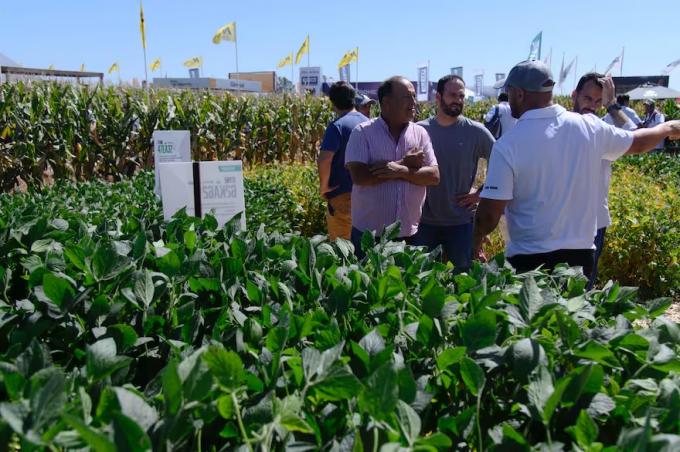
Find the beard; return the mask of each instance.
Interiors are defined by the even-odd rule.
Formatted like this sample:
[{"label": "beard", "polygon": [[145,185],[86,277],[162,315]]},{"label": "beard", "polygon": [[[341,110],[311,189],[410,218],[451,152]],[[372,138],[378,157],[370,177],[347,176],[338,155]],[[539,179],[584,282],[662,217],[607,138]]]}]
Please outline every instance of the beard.
[{"label": "beard", "polygon": [[573,111],[579,114],[595,114],[596,112],[588,108],[584,108],[580,106],[579,102],[576,100],[574,100],[574,104]]},{"label": "beard", "polygon": [[463,110],[463,106],[455,104],[447,105],[442,102],[440,105],[441,111],[446,115],[452,117],[457,117],[462,114]]}]

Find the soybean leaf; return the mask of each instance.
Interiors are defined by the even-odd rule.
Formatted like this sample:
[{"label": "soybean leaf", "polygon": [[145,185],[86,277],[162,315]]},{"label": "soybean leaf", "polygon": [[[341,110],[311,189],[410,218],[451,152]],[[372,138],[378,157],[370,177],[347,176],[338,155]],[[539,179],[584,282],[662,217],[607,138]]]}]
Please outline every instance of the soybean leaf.
[{"label": "soybean leaf", "polygon": [[397,416],[401,430],[409,445],[409,446],[413,446],[417,439],[420,433],[422,424],[419,416],[413,408],[401,400],[399,400],[397,404]]},{"label": "soybean leaf", "polygon": [[221,387],[228,390],[235,390],[241,383],[243,375],[243,363],[239,355],[232,351],[227,351],[221,346],[211,345],[208,349],[202,356],[208,367],[216,378]]},{"label": "soybean leaf", "polygon": [[95,430],[76,417],[69,414],[64,413],[61,418],[70,426],[77,431],[81,438],[96,452],[116,452],[116,447],[109,439],[107,436]]},{"label": "soybean leaf", "polygon": [[478,396],[485,384],[486,380],[484,373],[480,366],[473,360],[467,357],[464,357],[460,364],[461,375],[465,384],[474,396]]},{"label": "soybean leaf", "polygon": [[87,369],[88,375],[96,381],[101,380],[116,371],[129,365],[131,358],[117,355],[116,341],[112,338],[104,338],[87,347]]},{"label": "soybean leaf", "polygon": [[115,447],[120,450],[135,452],[145,452],[151,450],[151,442],[143,427],[139,425],[136,421],[125,415],[120,413],[113,414],[113,428]]}]

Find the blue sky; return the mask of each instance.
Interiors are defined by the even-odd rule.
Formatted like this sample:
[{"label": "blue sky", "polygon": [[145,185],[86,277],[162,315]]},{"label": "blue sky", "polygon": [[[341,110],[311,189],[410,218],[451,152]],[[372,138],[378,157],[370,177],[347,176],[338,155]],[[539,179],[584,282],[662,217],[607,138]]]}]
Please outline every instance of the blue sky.
[{"label": "blue sky", "polygon": [[[337,78],[337,63],[346,51],[358,46],[360,50],[359,77],[361,81],[379,81],[397,73],[416,79],[416,66],[429,60],[432,80],[448,73],[451,66],[463,66],[467,82],[472,85],[474,73],[484,70],[486,84],[492,84],[495,72],[507,72],[516,63],[526,58],[532,38],[542,29],[544,54],[552,49],[552,69],[557,77],[564,52],[567,62],[578,55],[578,75],[596,67],[602,71],[625,47],[623,75],[656,75],[667,63],[680,58],[680,28],[676,26],[680,11],[680,0],[616,1],[572,0],[568,2],[530,0],[519,2],[497,1],[462,2],[451,0],[430,2],[382,1],[312,1],[210,0],[144,0],[148,63],[159,56],[167,76],[186,76],[182,62],[193,56],[203,56],[203,76],[222,77],[235,69],[235,49],[232,43],[212,44],[211,38],[217,28],[231,21],[237,21],[239,64],[240,71],[275,70],[278,61],[299,47],[308,33],[311,41],[310,65],[321,66],[324,74]],[[26,66],[46,67],[52,64],[59,69],[78,69],[83,62],[88,70],[105,72],[114,61],[119,62],[121,79],[144,78],[144,68],[139,29],[139,0],[0,0],[0,52]],[[680,70],[680,66],[671,74],[670,87],[680,88]],[[290,66],[277,71],[290,79],[291,70]],[[352,65],[352,79],[357,69]]]}]

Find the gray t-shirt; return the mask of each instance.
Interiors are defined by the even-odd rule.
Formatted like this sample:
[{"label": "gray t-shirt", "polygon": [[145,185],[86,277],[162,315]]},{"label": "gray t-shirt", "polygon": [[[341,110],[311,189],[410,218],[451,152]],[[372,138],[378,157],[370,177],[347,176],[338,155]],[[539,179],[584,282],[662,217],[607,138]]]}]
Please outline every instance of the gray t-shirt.
[{"label": "gray t-shirt", "polygon": [[425,128],[430,136],[439,167],[440,175],[440,185],[427,187],[427,196],[422,212],[421,223],[440,226],[455,226],[472,222],[474,213],[458,206],[457,196],[467,194],[472,189],[480,157],[488,160],[495,140],[489,131],[480,123],[461,115],[456,123],[446,127],[442,126],[432,117],[418,123]]}]

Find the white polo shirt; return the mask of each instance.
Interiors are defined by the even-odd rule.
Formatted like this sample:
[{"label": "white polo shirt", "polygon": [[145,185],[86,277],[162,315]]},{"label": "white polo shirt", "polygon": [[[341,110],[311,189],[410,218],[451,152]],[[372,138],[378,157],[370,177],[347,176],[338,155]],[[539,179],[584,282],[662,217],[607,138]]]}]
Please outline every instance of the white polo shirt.
[{"label": "white polo shirt", "polygon": [[[597,229],[605,228],[611,225],[611,218],[608,206],[608,194],[612,172],[611,167],[611,161],[603,159],[602,161],[601,172],[599,200],[599,205],[597,219]],[[632,121],[628,121],[619,128],[631,131],[636,130],[636,126]],[[613,119],[608,112],[602,119],[606,123],[613,126],[615,125]]]},{"label": "white polo shirt", "polygon": [[567,111],[557,104],[546,108],[529,110],[523,114],[514,128],[497,141],[492,150],[487,177],[481,197],[486,199],[509,200],[506,210],[509,238],[506,248],[506,256],[543,253],[564,249],[592,249],[595,236],[599,201],[600,175],[602,159],[616,160],[632,146],[633,134],[606,124],[594,115],[582,115]]}]

